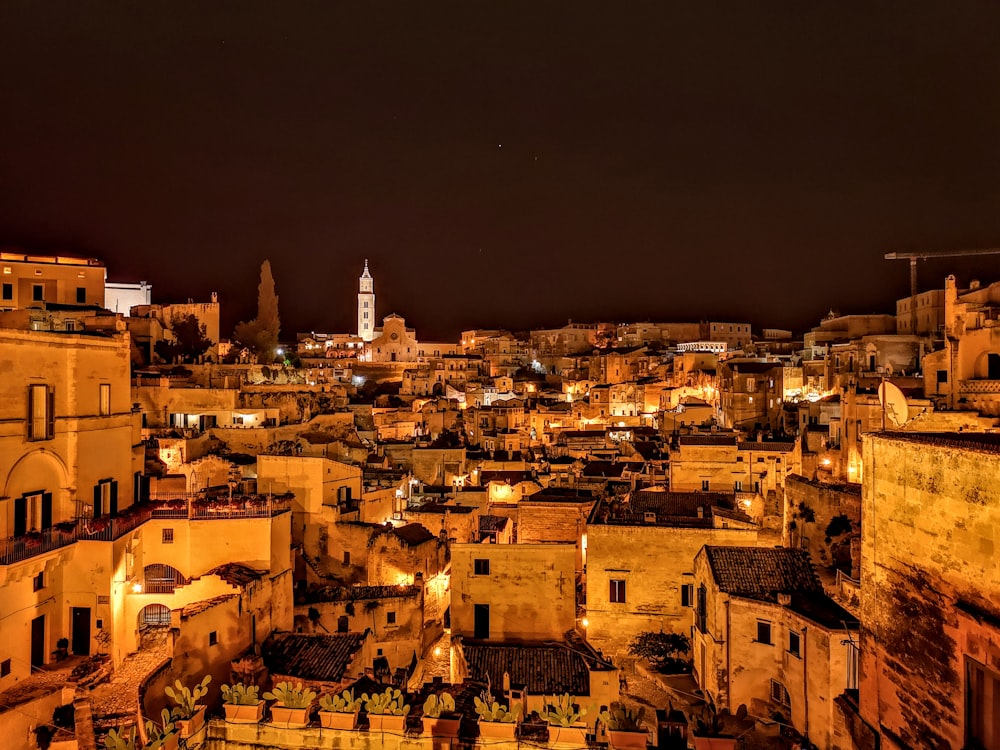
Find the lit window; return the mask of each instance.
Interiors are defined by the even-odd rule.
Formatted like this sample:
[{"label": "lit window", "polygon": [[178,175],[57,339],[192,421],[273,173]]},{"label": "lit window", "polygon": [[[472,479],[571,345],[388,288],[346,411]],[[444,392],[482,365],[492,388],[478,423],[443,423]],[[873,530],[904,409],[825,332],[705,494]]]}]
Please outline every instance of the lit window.
[{"label": "lit window", "polygon": [[610,585],[609,598],[611,603],[626,603],[626,581],[621,579],[610,579]]},{"label": "lit window", "polygon": [[476,558],[478,559],[474,559],[474,575],[490,575],[490,559]]}]

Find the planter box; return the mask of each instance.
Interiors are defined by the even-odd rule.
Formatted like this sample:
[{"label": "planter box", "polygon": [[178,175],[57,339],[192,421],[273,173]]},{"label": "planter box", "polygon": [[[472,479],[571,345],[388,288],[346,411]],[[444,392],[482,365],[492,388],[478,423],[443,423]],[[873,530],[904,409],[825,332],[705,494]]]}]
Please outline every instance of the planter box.
[{"label": "planter box", "polygon": [[270,709],[271,715],[271,723],[278,726],[286,728],[303,728],[307,726],[309,722],[309,708],[290,708],[278,705],[272,705]]},{"label": "planter box", "polygon": [[587,746],[586,737],[586,725],[580,724],[568,727],[549,725],[548,729],[550,746],[564,745],[570,745],[576,748],[583,748]]},{"label": "planter box", "polygon": [[423,717],[423,735],[426,736],[444,738],[457,738],[461,721],[461,716],[452,715],[435,718],[427,717]]},{"label": "planter box", "polygon": [[176,722],[179,729],[179,735],[181,739],[186,739],[193,736],[202,730],[205,724],[205,716],[206,706],[199,706],[193,716],[188,719],[180,719]]},{"label": "planter box", "polygon": [[517,722],[493,722],[480,720],[478,725],[481,738],[496,739],[514,740],[516,737]]},{"label": "planter box", "polygon": [[398,716],[394,715],[368,714],[369,726],[370,731],[389,732],[401,734],[404,732],[406,717],[405,715]]},{"label": "planter box", "polygon": [[258,723],[263,719],[264,705],[263,700],[255,705],[248,705],[224,704],[225,716],[227,722],[236,723]]},{"label": "planter box", "polygon": [[644,731],[636,731],[614,730],[608,729],[607,736],[612,750],[645,750],[648,742],[648,734]]},{"label": "planter box", "polygon": [[339,712],[319,711],[319,717],[321,726],[328,729],[351,730],[357,729],[358,723],[358,712],[345,713]]},{"label": "planter box", "polygon": [[705,737],[693,736],[692,739],[696,750],[735,750],[737,743],[737,739],[730,737]]}]

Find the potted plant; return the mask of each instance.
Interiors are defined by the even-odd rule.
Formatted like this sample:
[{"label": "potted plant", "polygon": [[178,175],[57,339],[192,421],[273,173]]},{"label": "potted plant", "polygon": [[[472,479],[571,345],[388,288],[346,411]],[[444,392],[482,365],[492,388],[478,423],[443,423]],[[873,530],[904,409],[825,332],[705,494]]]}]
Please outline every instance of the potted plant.
[{"label": "potted plant", "polygon": [[154,720],[145,720],[145,728],[148,741],[142,750],[177,750],[179,745],[179,737],[175,725],[172,721],[171,712],[165,708],[161,711],[161,721],[158,725]]},{"label": "potted plant", "polygon": [[359,712],[362,704],[362,699],[354,697],[353,690],[349,688],[336,695],[324,695],[319,699],[320,711],[319,717],[322,728],[353,730],[357,728]]},{"label": "potted plant", "polygon": [[455,700],[451,694],[444,692],[429,695],[423,705],[423,732],[425,736],[449,738],[454,739],[458,737],[461,715],[455,712]]},{"label": "potted plant", "polygon": [[406,717],[410,711],[410,705],[406,703],[401,691],[390,687],[381,693],[374,693],[370,696],[366,693],[362,694],[361,698],[368,716],[370,731],[388,731],[402,733],[404,729]]},{"label": "potted plant", "polygon": [[547,704],[543,716],[549,724],[549,745],[570,744],[576,747],[586,747],[586,726],[581,719],[589,712],[577,703],[575,698],[566,693],[562,696],[553,696],[552,702]]},{"label": "potted plant", "polygon": [[600,719],[606,728],[609,742],[612,750],[645,750],[648,738],[647,732],[643,729],[644,707],[637,710],[630,710],[623,703],[615,702],[606,710],[601,712]]},{"label": "potted plant", "polygon": [[126,733],[117,729],[111,729],[103,740],[106,750],[136,750],[135,745],[135,728],[131,727]]},{"label": "potted plant", "polygon": [[268,700],[275,700],[277,704],[271,705],[271,713],[272,723],[289,728],[301,728],[307,726],[309,722],[309,709],[313,701],[317,696],[316,692],[307,688],[300,682],[294,685],[290,682],[281,682],[276,685],[273,690],[265,693],[263,697]]},{"label": "potted plant", "polygon": [[176,705],[172,712],[172,716],[176,721],[180,731],[180,738],[185,739],[194,735],[204,726],[205,706],[197,702],[207,694],[207,686],[211,681],[211,675],[205,675],[202,681],[191,689],[182,684],[180,680],[176,680],[174,687],[168,686],[164,690]]},{"label": "potted plant", "polygon": [[231,685],[223,685],[221,689],[224,705],[226,720],[235,723],[259,723],[263,717],[264,704],[259,695],[259,687],[255,685],[248,686],[241,682]]},{"label": "potted plant", "polygon": [[728,709],[717,709],[713,701],[709,700],[703,707],[700,713],[695,719],[695,725],[692,732],[694,745],[696,750],[735,750],[737,738],[727,737],[723,735],[725,719],[729,714]]},{"label": "potted plant", "polygon": [[515,739],[517,725],[521,715],[521,703],[515,703],[511,708],[496,701],[488,691],[484,691],[481,697],[474,698],[474,704],[476,712],[479,717],[479,726],[480,736],[484,738],[505,739],[511,740]]}]

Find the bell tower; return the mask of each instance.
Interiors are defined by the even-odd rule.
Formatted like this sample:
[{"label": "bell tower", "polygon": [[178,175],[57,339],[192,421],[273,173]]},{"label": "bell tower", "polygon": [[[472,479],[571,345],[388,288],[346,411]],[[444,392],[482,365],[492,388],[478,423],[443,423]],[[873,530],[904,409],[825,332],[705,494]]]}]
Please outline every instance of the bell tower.
[{"label": "bell tower", "polygon": [[363,272],[359,280],[358,307],[358,337],[367,342],[374,338],[375,318],[375,302],[374,283],[368,267],[368,262],[366,258]]}]

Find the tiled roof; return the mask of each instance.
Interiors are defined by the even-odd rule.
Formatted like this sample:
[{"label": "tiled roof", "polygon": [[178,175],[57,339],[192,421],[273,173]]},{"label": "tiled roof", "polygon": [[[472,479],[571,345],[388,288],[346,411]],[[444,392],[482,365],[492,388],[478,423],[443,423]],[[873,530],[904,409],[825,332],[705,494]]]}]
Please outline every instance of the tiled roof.
[{"label": "tiled roof", "polygon": [[759,451],[789,452],[794,449],[795,441],[765,441],[761,442],[753,441],[739,442],[738,450]]},{"label": "tiled roof", "polygon": [[181,616],[184,619],[198,614],[226,601],[237,597],[237,594],[226,594],[199,601],[189,604],[182,609]]},{"label": "tiled roof", "polygon": [[337,682],[342,679],[355,654],[361,647],[366,636],[361,634],[315,635],[307,634],[280,633],[274,635],[265,642],[262,649],[263,659],[271,673],[309,680]]},{"label": "tiled roof", "polygon": [[497,644],[465,640],[463,648],[471,679],[486,681],[487,677],[493,686],[504,685],[503,679],[505,671],[509,676],[510,683],[526,685],[528,692],[534,695],[569,693],[576,696],[590,696],[590,689],[588,664],[583,655],[561,644]]},{"label": "tiled roof", "polygon": [[480,474],[479,480],[482,485],[485,485],[492,481],[503,482],[513,485],[523,481],[531,481],[533,478],[531,471],[509,470],[511,471],[499,470],[482,470]]},{"label": "tiled roof", "polygon": [[582,475],[586,477],[620,478],[627,467],[624,463],[616,463],[609,461],[591,461],[583,468]]},{"label": "tiled roof", "polygon": [[416,546],[435,539],[437,537],[422,525],[418,523],[412,523],[401,527],[392,529],[392,533],[409,546]]},{"label": "tiled roof", "polygon": [[233,586],[244,587],[251,583],[262,580],[262,574],[247,566],[237,563],[229,563],[217,567],[209,572],[209,574],[215,574]]},{"label": "tiled roof", "polygon": [[596,498],[593,492],[588,490],[558,487],[547,487],[523,499],[521,501],[540,502],[581,503],[589,503],[594,502]]},{"label": "tiled roof", "polygon": [[799,549],[779,548],[706,546],[704,549],[715,581],[721,591],[734,595],[761,600],[776,601],[778,593],[823,594],[823,588],[812,565],[807,551]]},{"label": "tiled roof", "polygon": [[417,506],[409,507],[404,511],[408,514],[428,513],[430,514],[443,515],[448,512],[462,515],[471,513],[478,508],[472,506],[460,505],[447,502],[430,502]]},{"label": "tiled roof", "polygon": [[702,446],[733,446],[737,444],[737,439],[735,435],[708,435],[683,435],[679,436],[678,441],[679,445]]},{"label": "tiled roof", "polygon": [[506,516],[484,515],[479,517],[479,527],[480,531],[501,531],[505,529],[509,521]]}]

